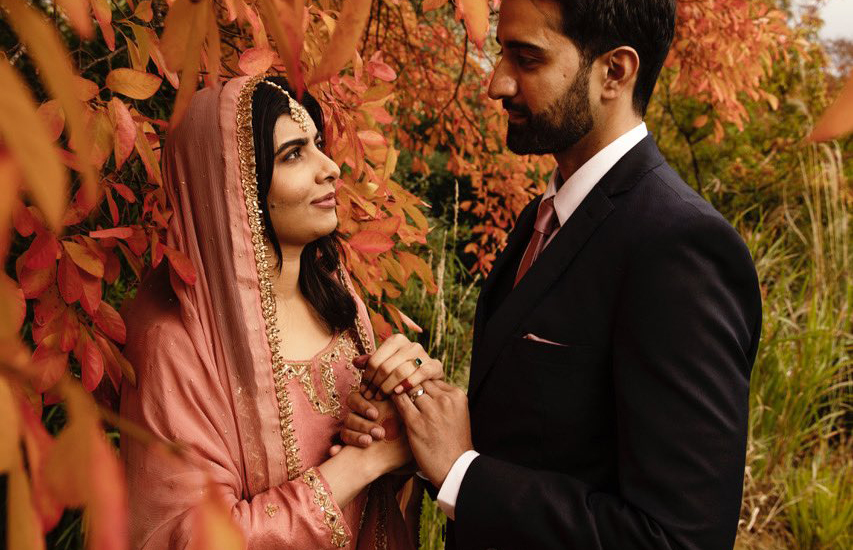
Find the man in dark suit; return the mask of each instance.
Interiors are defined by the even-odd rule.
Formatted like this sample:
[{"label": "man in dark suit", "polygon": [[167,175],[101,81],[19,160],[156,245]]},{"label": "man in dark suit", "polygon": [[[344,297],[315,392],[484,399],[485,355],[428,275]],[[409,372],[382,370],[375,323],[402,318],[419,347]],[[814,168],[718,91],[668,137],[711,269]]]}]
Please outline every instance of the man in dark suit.
[{"label": "man in dark suit", "polygon": [[748,386],[761,326],[760,292],[750,253],[734,229],[666,164],[642,120],[675,31],[675,0],[503,0],[497,35],[503,49],[488,92],[509,110],[508,147],[520,154],[553,154],[558,165],[545,193],[525,208],[484,285],[477,309],[468,395],[443,383],[424,382],[425,393],[403,393],[395,397],[419,466],[438,491],[438,502],[449,517],[448,549],[664,549],[719,550],[733,547],[741,500],[748,418]]}]

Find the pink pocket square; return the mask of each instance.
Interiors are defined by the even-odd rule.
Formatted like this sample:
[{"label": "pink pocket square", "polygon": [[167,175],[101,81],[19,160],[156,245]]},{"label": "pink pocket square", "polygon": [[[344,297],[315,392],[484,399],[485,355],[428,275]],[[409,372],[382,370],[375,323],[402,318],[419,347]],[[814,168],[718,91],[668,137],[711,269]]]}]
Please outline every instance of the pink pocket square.
[{"label": "pink pocket square", "polygon": [[537,336],[531,333],[529,333],[525,335],[524,334],[523,338],[529,340],[541,343],[563,347],[569,347],[565,344],[564,344],[548,340]]}]

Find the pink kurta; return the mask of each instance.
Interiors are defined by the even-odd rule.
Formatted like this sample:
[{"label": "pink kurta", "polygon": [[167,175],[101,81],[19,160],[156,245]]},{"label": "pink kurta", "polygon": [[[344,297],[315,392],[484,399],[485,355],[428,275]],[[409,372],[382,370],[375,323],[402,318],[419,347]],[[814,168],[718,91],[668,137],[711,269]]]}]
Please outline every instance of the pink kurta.
[{"label": "pink kurta", "polygon": [[[171,133],[163,154],[163,183],[174,209],[167,244],[187,254],[197,271],[197,283],[188,286],[162,265],[143,284],[134,302],[123,311],[129,332],[124,352],[136,370],[137,386],[122,386],[121,414],[160,437],[188,445],[195,462],[180,460],[127,436],[120,442],[128,478],[132,548],[184,549],[193,537],[193,511],[211,483],[223,494],[251,549],[413,549],[390,479],[379,479],[341,510],[316,466],[322,463],[347,411],[346,398],[358,383],[358,374],[351,364],[352,357],[374,348],[365,307],[358,299],[359,320],[355,329],[334,336],[328,346],[309,361],[288,361],[278,353],[283,336],[275,330],[275,302],[271,292],[267,260],[258,245],[262,229],[257,211],[251,131],[251,93],[258,79],[238,78],[221,87],[196,92],[184,121]],[[341,282],[351,288],[344,274]]]}]

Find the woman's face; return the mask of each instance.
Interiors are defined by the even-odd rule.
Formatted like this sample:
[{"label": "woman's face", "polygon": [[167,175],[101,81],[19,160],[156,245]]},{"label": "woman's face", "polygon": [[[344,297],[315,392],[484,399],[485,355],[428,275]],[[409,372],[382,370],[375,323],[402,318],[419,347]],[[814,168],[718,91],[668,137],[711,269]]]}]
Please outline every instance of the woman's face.
[{"label": "woman's face", "polygon": [[308,117],[307,133],[287,114],[278,117],[273,134],[274,152],[272,178],[267,203],[274,231],[282,248],[289,246],[303,246],[333,232],[337,226],[335,189],[341,171],[335,162],[324,154],[322,140],[313,121]]}]

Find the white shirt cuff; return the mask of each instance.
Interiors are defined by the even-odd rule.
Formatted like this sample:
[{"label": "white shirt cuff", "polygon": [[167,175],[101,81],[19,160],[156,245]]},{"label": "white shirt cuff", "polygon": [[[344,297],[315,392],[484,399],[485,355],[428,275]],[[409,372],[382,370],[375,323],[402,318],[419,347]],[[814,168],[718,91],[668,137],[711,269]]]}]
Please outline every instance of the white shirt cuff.
[{"label": "white shirt cuff", "polygon": [[473,450],[469,450],[462,454],[455,462],[448,473],[438,493],[437,498],[438,504],[441,509],[451,520],[455,520],[455,508],[458,495],[464,476],[473,460],[480,454]]}]

